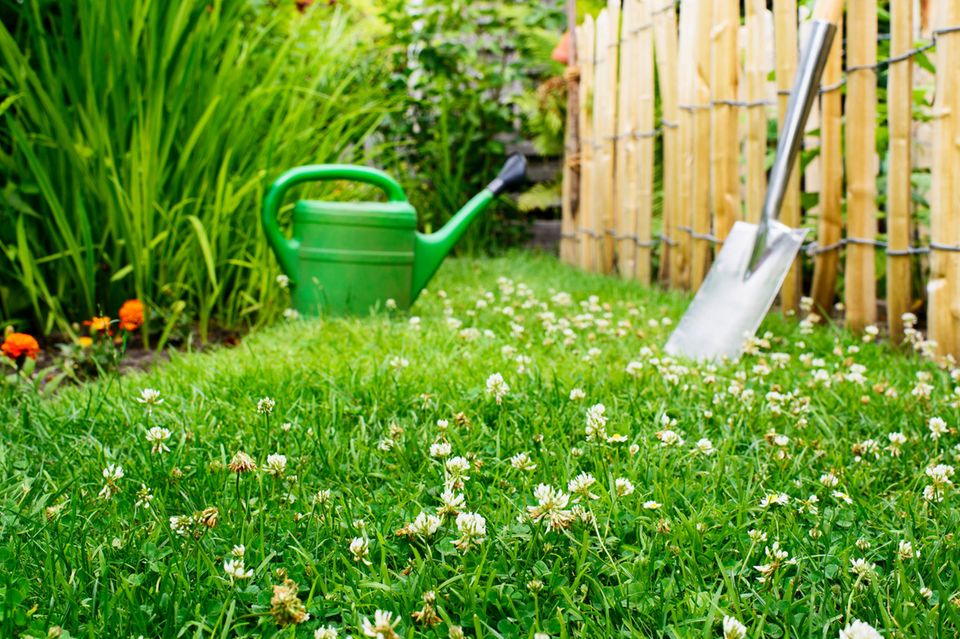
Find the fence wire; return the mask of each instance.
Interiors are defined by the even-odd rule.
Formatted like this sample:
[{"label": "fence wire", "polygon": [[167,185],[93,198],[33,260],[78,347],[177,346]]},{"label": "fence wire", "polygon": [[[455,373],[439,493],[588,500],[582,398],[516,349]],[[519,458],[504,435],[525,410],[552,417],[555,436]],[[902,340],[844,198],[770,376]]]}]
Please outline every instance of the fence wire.
[{"label": "fence wire", "polygon": [[[949,245],[933,242],[922,245],[914,245],[901,249],[890,249],[888,242],[867,238],[846,237],[834,243],[822,246],[815,240],[804,244],[801,250],[808,258],[843,249],[849,245],[863,245],[884,249],[886,255],[891,257],[925,255],[935,252],[960,252],[960,245]],[[879,60],[872,64],[848,66],[844,70],[843,77],[839,82],[820,87],[818,94],[822,95],[839,90],[847,84],[847,76],[852,73],[867,71],[876,72],[887,67],[912,60],[916,57],[936,47],[938,38],[943,35],[960,31],[960,25],[932,29],[930,39],[902,53]],[[721,99],[699,104],[679,104],[677,109],[688,112],[710,110],[717,106],[727,106],[744,109],[772,107],[778,105],[778,100],[739,100]],[[637,248],[655,248],[661,245],[672,247],[679,245],[678,241],[667,234],[671,229],[650,239],[641,238],[634,234],[622,234],[613,229],[606,229],[605,234],[617,240],[631,240]],[[632,130],[601,138],[602,141],[615,141],[631,138],[637,139],[661,137],[666,129],[677,129],[679,123],[660,117],[660,126],[647,130]],[[724,241],[709,232],[698,232],[689,226],[675,225],[673,229],[688,235],[693,239],[720,245]],[[561,238],[580,243],[582,234],[596,239],[602,238],[604,234],[579,226],[573,233],[562,233]],[[652,11],[651,15],[654,19],[661,14],[677,10],[682,0],[674,0]],[[590,145],[595,151],[603,149],[605,145],[595,139],[581,139],[581,146]],[[651,21],[631,30],[631,34],[653,28],[655,23]],[[777,90],[777,96],[789,96],[790,90]],[[878,41],[889,40],[889,34],[879,34]],[[610,48],[625,42],[622,37],[618,42],[610,43]],[[602,60],[595,59],[594,64]]]}]

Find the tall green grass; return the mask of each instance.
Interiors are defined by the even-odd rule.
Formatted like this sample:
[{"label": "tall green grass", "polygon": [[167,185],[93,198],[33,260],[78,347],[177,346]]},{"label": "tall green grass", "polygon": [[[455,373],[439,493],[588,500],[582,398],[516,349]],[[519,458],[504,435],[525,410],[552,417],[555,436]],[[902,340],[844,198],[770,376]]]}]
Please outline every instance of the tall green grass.
[{"label": "tall green grass", "polygon": [[[180,316],[198,318],[202,338],[214,326],[234,328],[265,320],[278,309],[274,264],[258,226],[258,208],[265,188],[281,171],[297,164],[336,161],[363,161],[366,140],[392,106],[379,86],[380,64],[365,48],[363,30],[342,13],[322,5],[300,16],[293,7],[255,9],[247,1],[177,2],[110,2],[79,0],[56,3],[28,0],[0,24],[0,321],[30,324],[44,332],[70,332],[70,323],[99,311],[113,314],[125,298],[142,298],[168,326]],[[165,328],[156,319],[146,334]]]}]

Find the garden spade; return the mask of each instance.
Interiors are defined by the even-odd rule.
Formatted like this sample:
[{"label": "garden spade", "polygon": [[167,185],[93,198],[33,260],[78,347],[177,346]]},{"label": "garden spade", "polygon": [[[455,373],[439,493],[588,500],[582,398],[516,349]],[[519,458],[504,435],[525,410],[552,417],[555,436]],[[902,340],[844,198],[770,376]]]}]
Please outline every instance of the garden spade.
[{"label": "garden spade", "polygon": [[806,229],[793,229],[777,221],[787,185],[800,145],[806,120],[818,93],[820,80],[843,9],[843,0],[819,0],[811,30],[798,67],[778,145],[759,224],[735,222],[712,267],[664,348],[667,353],[699,360],[736,359],[741,353],[747,339],[753,336],[770,307],[796,257],[806,235]]}]

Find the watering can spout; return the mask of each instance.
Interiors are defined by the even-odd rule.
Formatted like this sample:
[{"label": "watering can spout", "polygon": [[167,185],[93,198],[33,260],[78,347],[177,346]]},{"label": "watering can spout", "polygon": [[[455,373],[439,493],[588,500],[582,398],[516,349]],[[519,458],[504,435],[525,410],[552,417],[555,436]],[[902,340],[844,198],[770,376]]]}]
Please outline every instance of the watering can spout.
[{"label": "watering can spout", "polygon": [[511,155],[495,179],[486,188],[471,199],[439,230],[431,234],[417,234],[413,269],[411,301],[415,300],[452,248],[469,227],[476,215],[484,210],[500,194],[521,184],[526,176],[526,159],[522,154]]}]

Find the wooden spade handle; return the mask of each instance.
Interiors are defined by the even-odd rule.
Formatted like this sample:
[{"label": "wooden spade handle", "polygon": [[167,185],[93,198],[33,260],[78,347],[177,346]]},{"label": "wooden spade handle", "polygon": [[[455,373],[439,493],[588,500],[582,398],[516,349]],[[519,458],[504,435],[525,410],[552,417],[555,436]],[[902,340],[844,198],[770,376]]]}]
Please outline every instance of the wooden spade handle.
[{"label": "wooden spade handle", "polygon": [[843,14],[844,4],[844,0],[819,0],[816,5],[814,15],[815,19],[829,22],[835,25],[839,24]]}]

